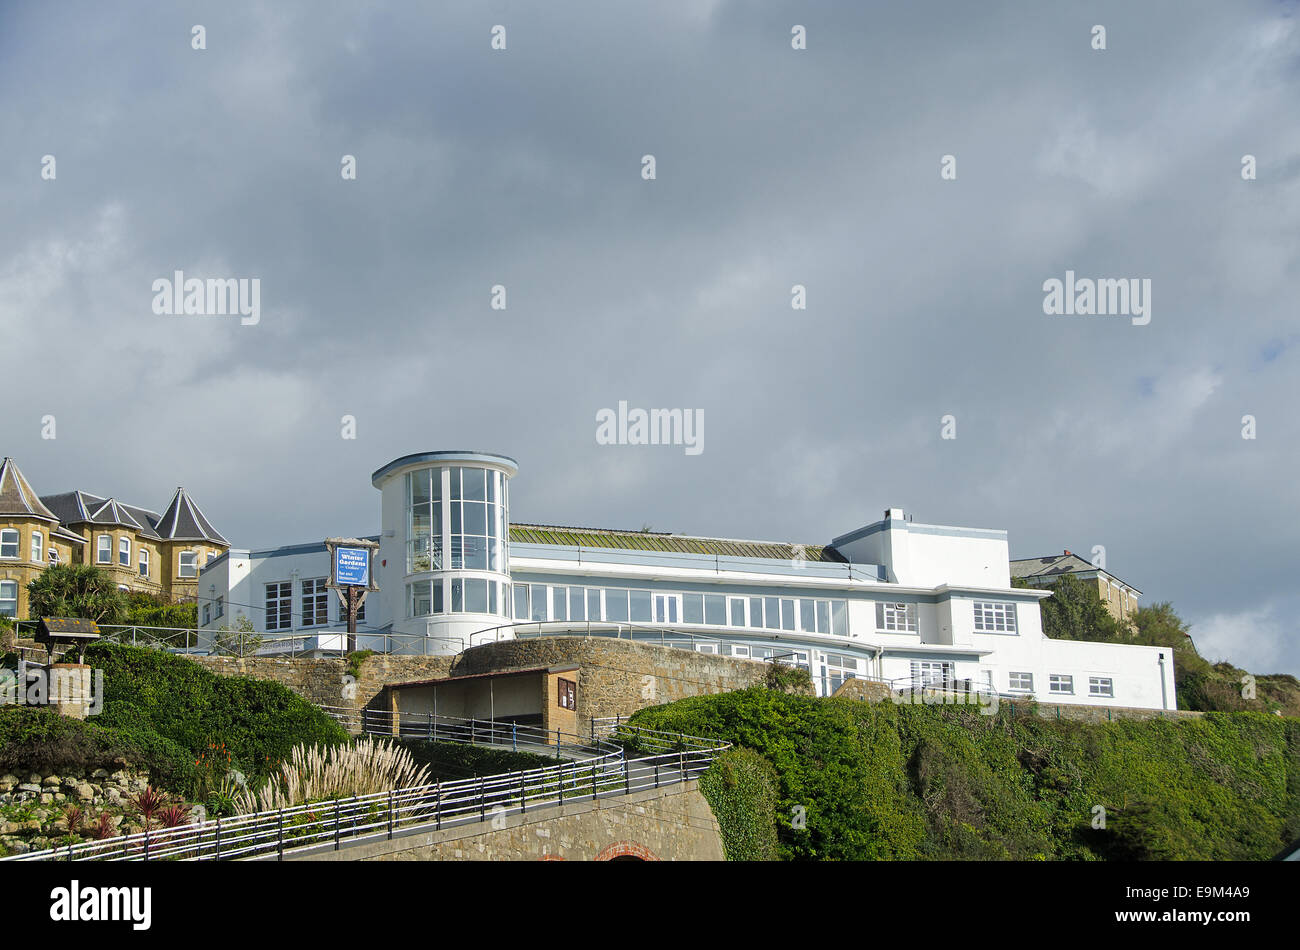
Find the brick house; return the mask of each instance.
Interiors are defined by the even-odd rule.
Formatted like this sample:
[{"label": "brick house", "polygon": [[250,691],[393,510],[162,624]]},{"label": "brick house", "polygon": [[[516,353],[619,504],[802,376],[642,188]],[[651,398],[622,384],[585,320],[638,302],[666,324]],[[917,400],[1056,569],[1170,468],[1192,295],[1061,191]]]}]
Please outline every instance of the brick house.
[{"label": "brick house", "polygon": [[48,566],[61,563],[92,564],[107,571],[122,590],[147,592],[174,601],[195,601],[200,566],[224,553],[230,545],[182,488],[178,488],[162,514],[80,490],[39,497],[11,457],[0,466],[0,615],[27,617],[27,585]]},{"label": "brick house", "polygon": [[1064,574],[1071,574],[1084,583],[1095,583],[1100,598],[1115,619],[1127,623],[1138,608],[1141,591],[1068,550],[1064,550],[1062,555],[1057,555],[1016,560],[1010,562],[1011,576],[1036,587],[1049,586]]}]

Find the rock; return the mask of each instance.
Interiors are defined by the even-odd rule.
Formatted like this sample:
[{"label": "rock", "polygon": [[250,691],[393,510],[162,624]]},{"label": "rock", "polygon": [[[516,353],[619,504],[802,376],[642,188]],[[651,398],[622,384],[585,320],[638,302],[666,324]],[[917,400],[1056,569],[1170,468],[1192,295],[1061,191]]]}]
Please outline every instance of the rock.
[{"label": "rock", "polygon": [[27,783],[39,785],[41,781],[41,776],[37,773],[30,773],[27,778]]},{"label": "rock", "polygon": [[0,847],[3,847],[9,854],[23,854],[28,852],[32,849],[29,844],[21,839],[17,838],[8,838],[0,842]]},{"label": "rock", "polygon": [[18,786],[19,791],[31,793],[39,793],[41,790],[41,786],[36,783],[23,783]]},{"label": "rock", "polygon": [[54,801],[54,797],[52,793],[44,792],[46,793],[41,793],[39,797],[42,804],[49,804]]},{"label": "rock", "polygon": [[93,786],[87,783],[81,783],[75,787],[74,791],[77,798],[83,801],[89,801],[93,800],[95,794],[95,790]]},{"label": "rock", "polygon": [[123,797],[122,793],[117,787],[109,787],[106,792],[106,795],[109,802],[113,804],[121,804]]},{"label": "rock", "polygon": [[51,786],[56,787],[60,785],[62,781],[60,777],[56,775],[51,775],[44,778],[42,784],[45,786]]},{"label": "rock", "polygon": [[95,780],[101,780],[109,778],[110,774],[106,769],[100,768],[93,771],[90,777]]},{"label": "rock", "polygon": [[30,819],[20,823],[19,828],[19,832],[32,832],[39,833],[42,829],[42,825],[40,821],[35,819]]},{"label": "rock", "polygon": [[20,828],[17,823],[10,821],[0,822],[0,836],[8,836],[13,835],[19,832]]}]

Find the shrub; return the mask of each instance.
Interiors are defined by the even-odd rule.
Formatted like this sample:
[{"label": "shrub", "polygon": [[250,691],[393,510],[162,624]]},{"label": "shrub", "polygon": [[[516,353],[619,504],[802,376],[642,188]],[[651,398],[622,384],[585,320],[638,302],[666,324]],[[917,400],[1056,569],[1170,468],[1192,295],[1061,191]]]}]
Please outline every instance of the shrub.
[{"label": "shrub", "polygon": [[194,782],[195,772],[188,752],[175,743],[155,734],[138,730],[105,728],[96,723],[71,719],[44,707],[15,706],[0,708],[0,771],[49,773],[72,769],[93,770],[99,768],[114,770],[127,765],[148,770],[156,784],[181,792]]},{"label": "shrub", "polygon": [[194,661],[158,650],[99,642],[86,649],[86,662],[104,670],[104,709],[96,718],[100,726],[154,733],[187,749],[191,766],[216,743],[222,744],[231,764],[250,775],[264,775],[274,763],[288,756],[295,744],[333,745],[347,742],[348,735],[340,725],[311,703],[279,684],[242,677],[225,677],[212,673]]},{"label": "shrub", "polygon": [[428,769],[415,763],[409,752],[398,744],[367,738],[348,746],[295,746],[290,756],[256,793],[251,788],[240,798],[240,810],[245,813],[286,808],[311,802],[351,797],[428,784]]},{"label": "shrub", "polygon": [[[636,712],[633,725],[722,739],[762,754],[777,770],[774,814],[782,858],[922,858],[1259,860],[1271,857],[1300,834],[1300,721],[1254,712],[1208,714],[1201,718],[1132,720],[1096,723],[1041,718],[1005,709],[995,717],[954,706],[916,706],[794,696],[760,688],[688,699]],[[1096,805],[1106,810],[1106,829],[1092,829]],[[798,807],[807,826],[790,821]]]},{"label": "shrub", "polygon": [[734,861],[770,861],[778,858],[778,843],[775,819],[775,807],[777,792],[777,774],[770,762],[751,749],[731,748],[722,753],[699,779],[699,787],[718,821],[726,859]]}]

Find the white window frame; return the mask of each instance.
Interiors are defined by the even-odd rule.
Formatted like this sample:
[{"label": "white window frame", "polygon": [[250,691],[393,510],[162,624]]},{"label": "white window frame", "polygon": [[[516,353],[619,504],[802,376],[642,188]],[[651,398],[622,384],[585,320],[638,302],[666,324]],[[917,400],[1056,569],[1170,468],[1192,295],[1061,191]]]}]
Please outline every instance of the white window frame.
[{"label": "white window frame", "polygon": [[[179,552],[178,559],[178,576],[184,578],[198,577],[197,551],[189,550]],[[191,558],[187,574],[186,559],[187,555]]]},{"label": "white window frame", "polygon": [[147,580],[149,576],[150,560],[149,549],[142,544],[139,548],[139,558],[137,566],[137,572],[139,576]]},{"label": "white window frame", "polygon": [[1088,680],[1089,696],[1095,697],[1114,698],[1114,681],[1112,677],[1093,676],[1089,676]]},{"label": "white window frame", "polygon": [[917,633],[919,629],[918,622],[918,608],[916,603],[889,602],[879,601],[876,604],[876,622],[877,630],[882,632],[905,633]]},{"label": "white window frame", "polygon": [[300,583],[301,623],[302,628],[328,626],[329,592],[325,585],[328,578],[305,578]]},{"label": "white window frame", "polygon": [[33,530],[31,538],[31,561],[38,563],[42,563],[45,557],[44,548],[44,537],[41,531]]},{"label": "white window frame", "polygon": [[[11,588],[13,592],[12,597],[0,597],[0,616],[17,617],[18,608],[19,586],[17,581],[5,579],[0,581],[0,593],[7,587]],[[1,605],[9,603],[12,603],[12,608],[6,609]]]},{"label": "white window frame", "polygon": [[[17,529],[9,528],[4,529],[0,529],[0,558],[8,560],[16,560],[20,558],[21,548],[21,537],[20,533]],[[13,554],[8,554],[3,553],[6,547],[12,548]]]},{"label": "white window frame", "polygon": [[127,537],[123,536],[118,538],[118,545],[117,566],[124,567],[130,569],[132,561],[131,540]]},{"label": "white window frame", "polygon": [[1003,601],[974,601],[972,605],[975,633],[1017,635],[1018,631],[1016,603]]},{"label": "white window frame", "polygon": [[[1009,672],[1009,690],[1020,692],[1033,692],[1033,672]],[[1016,681],[1020,679],[1020,684]]]},{"label": "white window frame", "polygon": [[1074,678],[1072,674],[1049,674],[1049,692],[1055,694],[1062,694],[1073,695],[1074,691]]},{"label": "white window frame", "polygon": [[[289,630],[293,628],[292,606],[293,602],[293,586],[292,582],[281,581],[264,584],[264,624],[267,631]],[[286,603],[289,607],[287,621],[282,622],[280,616]],[[275,591],[274,598],[271,593],[273,587]],[[275,607],[274,616],[271,608]]]},{"label": "white window frame", "polygon": [[112,536],[108,534],[100,534],[96,536],[96,564],[112,564]]}]

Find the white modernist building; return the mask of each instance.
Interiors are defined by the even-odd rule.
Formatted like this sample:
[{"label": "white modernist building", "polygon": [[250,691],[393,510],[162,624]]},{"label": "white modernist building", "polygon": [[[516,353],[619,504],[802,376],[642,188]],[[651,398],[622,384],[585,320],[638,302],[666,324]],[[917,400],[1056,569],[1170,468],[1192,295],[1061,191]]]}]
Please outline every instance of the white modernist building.
[{"label": "white modernist building", "polygon": [[[959,684],[1049,702],[1175,709],[1172,653],[1166,648],[1051,640],[1042,633],[1039,603],[1049,592],[1012,587],[1006,531],[914,523],[900,509],[888,509],[881,520],[816,546],[510,522],[509,485],[518,467],[506,456],[477,452],[428,452],[398,458],[373,473],[372,483],[381,493],[381,521],[375,577],[380,589],[366,601],[357,645],[411,653],[452,654],[495,639],[576,634],[629,638],[754,659],[777,659],[809,669],[819,695],[830,695],[852,676],[904,683]],[[308,651],[341,648],[339,600],[326,586],[330,566],[323,542],[258,551],[233,549],[203,568],[199,584],[200,622],[210,632],[246,617],[256,630]]]}]

